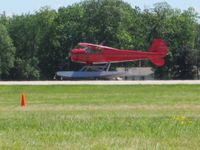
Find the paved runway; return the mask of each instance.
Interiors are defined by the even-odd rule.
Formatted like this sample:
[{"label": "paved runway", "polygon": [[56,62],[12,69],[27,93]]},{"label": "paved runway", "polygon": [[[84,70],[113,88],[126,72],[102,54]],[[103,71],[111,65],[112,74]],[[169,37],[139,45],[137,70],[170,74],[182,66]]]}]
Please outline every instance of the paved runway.
[{"label": "paved runway", "polygon": [[200,80],[165,80],[165,81],[163,80],[159,81],[161,80],[143,81],[102,81],[98,80],[96,81],[0,81],[0,85],[168,85],[185,84],[191,84],[200,85]]}]

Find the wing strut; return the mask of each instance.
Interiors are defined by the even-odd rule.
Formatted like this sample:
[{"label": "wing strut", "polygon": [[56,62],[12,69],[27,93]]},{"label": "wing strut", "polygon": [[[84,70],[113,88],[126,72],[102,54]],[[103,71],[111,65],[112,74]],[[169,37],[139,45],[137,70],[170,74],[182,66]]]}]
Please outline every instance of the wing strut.
[{"label": "wing strut", "polygon": [[90,71],[107,71],[108,72],[110,68],[111,64],[112,63],[106,63],[108,64],[100,65],[90,65],[84,66],[79,70],[81,71],[85,71],[83,72]]}]

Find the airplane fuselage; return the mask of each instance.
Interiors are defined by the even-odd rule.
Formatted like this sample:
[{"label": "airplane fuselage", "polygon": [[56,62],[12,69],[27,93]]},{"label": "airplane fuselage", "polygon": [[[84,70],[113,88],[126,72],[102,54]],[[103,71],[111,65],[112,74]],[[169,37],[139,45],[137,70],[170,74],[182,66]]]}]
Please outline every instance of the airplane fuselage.
[{"label": "airplane fuselage", "polygon": [[71,60],[74,62],[77,62],[89,64],[96,64],[107,63],[126,62],[131,61],[142,60],[151,59],[149,60],[155,59],[159,57],[163,58],[166,56],[164,55],[162,57],[160,53],[150,52],[145,52],[130,50],[118,50],[112,49],[114,50],[106,49],[97,51],[93,51],[96,53],[90,53],[88,52],[84,49],[73,49],[72,52]]}]

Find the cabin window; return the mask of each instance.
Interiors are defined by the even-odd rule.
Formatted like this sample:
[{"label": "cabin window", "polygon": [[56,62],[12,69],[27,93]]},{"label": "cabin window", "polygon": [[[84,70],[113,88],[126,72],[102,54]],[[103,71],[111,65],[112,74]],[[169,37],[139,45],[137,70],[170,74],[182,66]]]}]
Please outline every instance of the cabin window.
[{"label": "cabin window", "polygon": [[84,49],[87,51],[86,52],[90,53],[91,54],[100,54],[104,51],[102,49],[98,49],[94,50],[88,47]]}]

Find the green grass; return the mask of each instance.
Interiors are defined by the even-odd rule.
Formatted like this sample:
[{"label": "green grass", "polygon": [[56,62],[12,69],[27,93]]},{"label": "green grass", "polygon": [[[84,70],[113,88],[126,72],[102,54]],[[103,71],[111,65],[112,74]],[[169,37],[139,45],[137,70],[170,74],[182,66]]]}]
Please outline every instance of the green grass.
[{"label": "green grass", "polygon": [[[196,85],[178,85],[158,86],[148,85],[144,86],[140,85],[132,85],[128,86],[0,86],[0,149],[28,150],[37,149],[41,150],[48,149],[52,150],[59,149],[83,149],[87,150],[90,149],[95,150],[120,149],[155,150],[176,149],[184,150],[199,149],[200,145],[200,86]],[[27,107],[23,108],[20,107],[21,93],[26,93]]]}]

